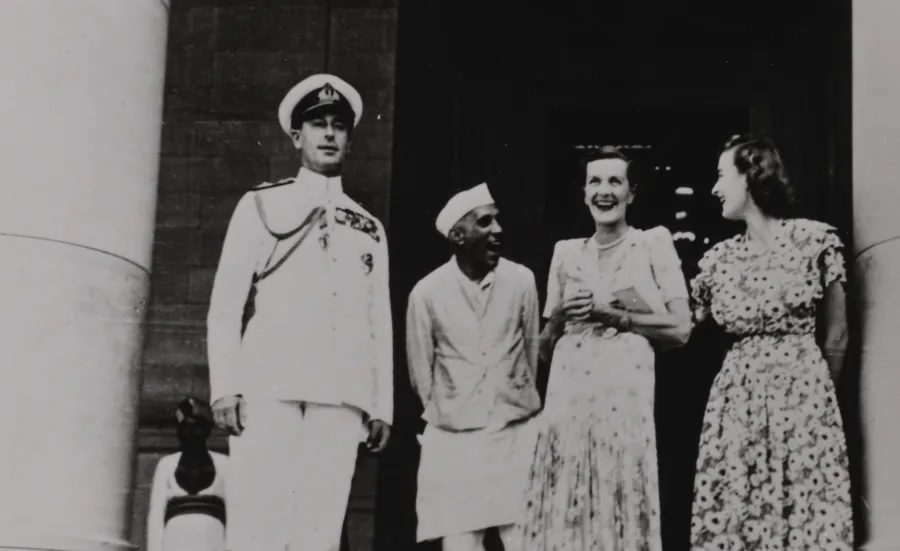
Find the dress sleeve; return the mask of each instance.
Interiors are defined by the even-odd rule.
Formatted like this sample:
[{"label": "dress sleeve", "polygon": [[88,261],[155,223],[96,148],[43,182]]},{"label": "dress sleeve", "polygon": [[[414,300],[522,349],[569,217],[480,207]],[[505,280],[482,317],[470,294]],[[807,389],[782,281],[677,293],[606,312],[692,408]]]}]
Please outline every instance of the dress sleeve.
[{"label": "dress sleeve", "polygon": [[665,305],[676,299],[688,299],[688,291],[681,265],[681,261],[674,244],[673,238],[669,230],[664,227],[659,227],[650,232],[650,258],[654,277],[663,297]]},{"label": "dress sleeve", "polygon": [[553,311],[562,301],[564,289],[562,259],[562,254],[563,242],[558,242],[554,248],[553,254],[550,265],[547,288],[547,297],[543,313],[543,318],[550,318]]},{"label": "dress sleeve", "polygon": [[691,294],[692,308],[698,321],[706,317],[711,307],[712,297],[712,274],[713,262],[716,246],[706,252],[702,257],[698,263],[699,273],[691,280]]},{"label": "dress sleeve", "polygon": [[845,263],[844,246],[837,233],[836,229],[827,225],[823,232],[822,239],[822,243],[818,257],[818,262],[823,289],[827,289],[831,284],[837,282],[842,284],[846,284],[846,270]]}]

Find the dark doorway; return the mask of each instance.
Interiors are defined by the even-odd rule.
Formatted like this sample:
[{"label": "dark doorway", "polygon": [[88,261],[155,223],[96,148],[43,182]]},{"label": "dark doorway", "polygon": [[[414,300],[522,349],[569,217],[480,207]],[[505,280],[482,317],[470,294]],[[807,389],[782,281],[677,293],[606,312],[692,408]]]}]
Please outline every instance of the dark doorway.
[{"label": "dark doorway", "polygon": [[[711,245],[739,229],[722,221],[708,193],[714,183],[718,149],[731,134],[764,129],[775,137],[808,205],[806,214],[836,224],[849,240],[849,108],[849,2],[836,0],[790,3],[758,2],[745,11],[724,6],[631,0],[627,2],[542,2],[529,8],[519,4],[463,2],[400,0],[396,90],[395,147],[389,228],[397,365],[394,442],[382,460],[376,516],[376,548],[387,551],[430,548],[415,545],[415,487],[421,407],[409,386],[403,351],[403,321],[408,293],[418,280],[447,259],[447,251],[432,225],[438,210],[453,192],[487,181],[499,205],[507,236],[509,257],[530,267],[537,277],[542,299],[553,244],[560,239],[589,234],[590,226],[578,189],[578,156],[587,146],[622,145],[640,160],[646,174],[631,221],[642,228],[663,224],[683,238],[677,241],[686,276],[692,278],[698,257]],[[701,327],[687,347],[659,357],[657,371],[657,419],[664,545],[670,551],[688,549],[694,457],[706,398],[725,344],[715,328]]]}]

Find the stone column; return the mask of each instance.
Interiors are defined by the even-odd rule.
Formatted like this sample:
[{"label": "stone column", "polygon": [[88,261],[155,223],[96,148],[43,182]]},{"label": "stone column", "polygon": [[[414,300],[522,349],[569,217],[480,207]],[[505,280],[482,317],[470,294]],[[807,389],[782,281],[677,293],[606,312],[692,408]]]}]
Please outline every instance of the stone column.
[{"label": "stone column", "polygon": [[862,421],[865,441],[865,464],[870,535],[865,545],[868,550],[900,550],[900,407],[900,350],[897,345],[900,322],[900,173],[897,163],[900,141],[900,35],[900,3],[895,0],[854,0],[852,5],[853,127],[853,207],[857,258],[854,266],[862,286],[859,305],[862,325],[861,390]]},{"label": "stone column", "polygon": [[117,550],[130,546],[126,539],[133,466],[144,310],[148,287],[154,226],[169,2],[161,0],[3,0],[0,4],[0,214],[0,549]]}]

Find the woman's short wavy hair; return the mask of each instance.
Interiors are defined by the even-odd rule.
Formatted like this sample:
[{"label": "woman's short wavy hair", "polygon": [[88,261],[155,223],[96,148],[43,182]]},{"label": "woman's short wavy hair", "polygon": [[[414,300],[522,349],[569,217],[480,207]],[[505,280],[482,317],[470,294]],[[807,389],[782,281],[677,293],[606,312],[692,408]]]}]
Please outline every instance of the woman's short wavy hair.
[{"label": "woman's short wavy hair", "polygon": [[771,139],[763,135],[753,134],[742,134],[731,137],[722,148],[721,153],[734,150],[733,162],[739,174],[746,176],[750,196],[763,214],[777,218],[789,218],[793,216],[796,203],[794,189],[789,180],[779,151]]}]

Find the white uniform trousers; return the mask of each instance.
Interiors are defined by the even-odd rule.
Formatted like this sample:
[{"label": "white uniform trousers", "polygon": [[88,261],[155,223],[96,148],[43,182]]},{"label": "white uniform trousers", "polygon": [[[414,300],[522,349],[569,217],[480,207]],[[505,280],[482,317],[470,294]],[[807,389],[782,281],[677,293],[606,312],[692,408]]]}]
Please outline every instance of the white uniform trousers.
[{"label": "white uniform trousers", "polygon": [[228,514],[226,544],[227,551],[338,551],[359,445],[364,435],[361,411],[347,407],[289,402],[247,400],[245,431],[239,436],[230,438],[230,464],[226,490]]}]

